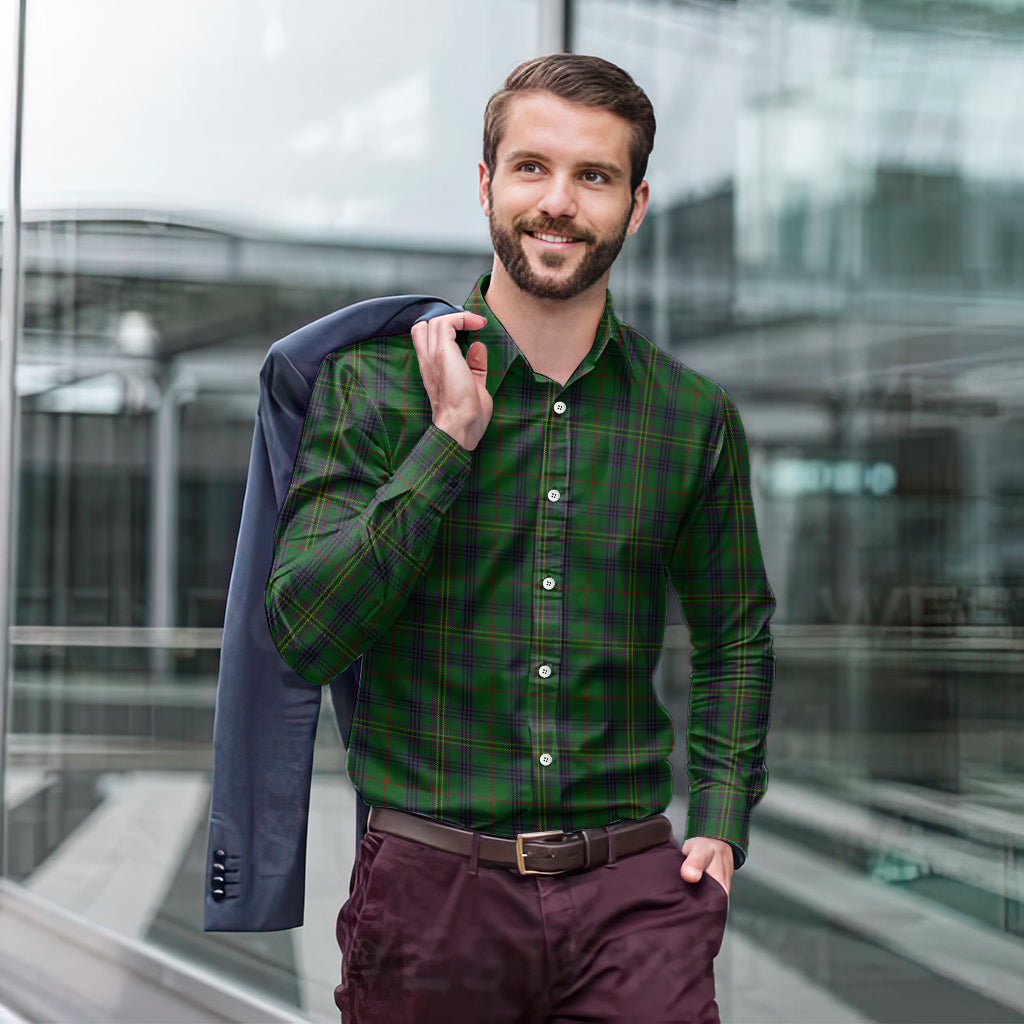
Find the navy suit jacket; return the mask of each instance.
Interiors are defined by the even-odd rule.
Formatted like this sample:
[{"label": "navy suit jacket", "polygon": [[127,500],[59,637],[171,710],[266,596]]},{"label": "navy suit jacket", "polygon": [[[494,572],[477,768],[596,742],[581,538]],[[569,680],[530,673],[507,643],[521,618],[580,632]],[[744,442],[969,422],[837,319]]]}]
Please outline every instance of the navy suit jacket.
[{"label": "navy suit jacket", "polygon": [[[323,689],[305,682],[282,659],[270,635],[263,596],[272,564],[276,519],[288,489],[309,400],[322,360],[330,353],[360,340],[407,333],[415,322],[458,310],[442,299],[415,295],[366,300],[328,315],[272,344],[260,373],[260,393],[240,526],[226,605],[214,720],[214,756],[203,929],[210,931],[271,931],[303,924],[306,842],[314,741]],[[348,742],[359,674],[357,662],[331,682],[331,695],[341,737]],[[358,800],[357,841],[365,829],[368,807]]]}]

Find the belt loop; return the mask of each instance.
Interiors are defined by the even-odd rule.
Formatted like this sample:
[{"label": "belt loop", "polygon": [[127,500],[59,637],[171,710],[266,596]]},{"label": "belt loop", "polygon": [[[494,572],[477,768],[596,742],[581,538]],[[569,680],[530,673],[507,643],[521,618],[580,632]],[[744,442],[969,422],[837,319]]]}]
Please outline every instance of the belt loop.
[{"label": "belt loop", "polygon": [[478,875],[479,857],[480,833],[474,830],[471,835],[471,843],[469,865],[469,874],[474,877]]},{"label": "belt loop", "polygon": [[592,848],[590,834],[590,830],[584,829],[579,833],[582,837],[584,846],[584,860],[583,869],[586,870],[590,868],[592,863]]},{"label": "belt loop", "polygon": [[609,827],[607,831],[608,852],[607,867],[614,868],[617,866],[617,860],[615,846],[615,831]]}]

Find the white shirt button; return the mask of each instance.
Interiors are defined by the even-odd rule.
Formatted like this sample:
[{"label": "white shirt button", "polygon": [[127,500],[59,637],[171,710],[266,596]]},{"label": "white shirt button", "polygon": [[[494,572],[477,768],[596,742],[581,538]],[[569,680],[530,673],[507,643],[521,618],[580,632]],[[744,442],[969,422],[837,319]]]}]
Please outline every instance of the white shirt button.
[{"label": "white shirt button", "polygon": [[553,590],[556,584],[554,578],[550,577],[545,577],[542,582],[542,586],[543,586],[545,590]]},{"label": "white shirt button", "polygon": [[558,415],[564,414],[567,408],[566,403],[560,400],[554,403],[553,408],[554,412]]},{"label": "white shirt button", "polygon": [[539,763],[545,767],[549,766],[552,762],[553,758],[549,753],[544,753],[539,756]]},{"label": "white shirt button", "polygon": [[542,678],[549,678],[552,672],[551,666],[547,664],[544,664],[538,667],[538,675]]},{"label": "white shirt button", "polygon": [[552,488],[547,493],[547,497],[549,501],[553,503],[558,501],[561,497],[559,490]]}]

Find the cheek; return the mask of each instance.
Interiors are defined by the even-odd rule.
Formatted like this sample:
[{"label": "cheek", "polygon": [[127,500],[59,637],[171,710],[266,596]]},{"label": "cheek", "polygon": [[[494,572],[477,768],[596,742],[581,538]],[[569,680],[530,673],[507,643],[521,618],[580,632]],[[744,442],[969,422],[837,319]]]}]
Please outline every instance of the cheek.
[{"label": "cheek", "polygon": [[503,212],[507,215],[513,216],[529,210],[535,206],[542,192],[535,183],[525,182],[510,182],[502,184],[499,188],[493,188],[491,196],[493,209],[498,212]]}]

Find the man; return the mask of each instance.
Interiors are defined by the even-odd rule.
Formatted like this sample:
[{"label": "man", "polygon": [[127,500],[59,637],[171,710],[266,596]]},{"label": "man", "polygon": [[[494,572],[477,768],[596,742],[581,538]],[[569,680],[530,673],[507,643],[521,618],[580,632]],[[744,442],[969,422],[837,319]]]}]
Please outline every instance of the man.
[{"label": "man", "polygon": [[[521,64],[487,106],[478,193],[494,242],[494,264],[459,312],[416,324],[409,337],[363,341],[325,360],[317,379],[287,500],[282,507],[266,604],[271,631],[285,661],[310,682],[324,683],[361,655],[361,680],[347,758],[350,780],[373,809],[338,924],[344,978],[335,995],[346,1022],[716,1021],[712,965],[724,929],[732,871],[745,855],[750,811],[767,785],[763,752],[775,666],[768,624],[775,603],[763,570],[750,496],[747,452],[739,417],[724,389],[667,356],[616,318],[605,286],[621,244],[642,225],[650,194],[644,176],[655,129],[650,101],[625,72],[600,58],[558,54]],[[663,640],[667,582],[678,594],[694,644],[688,741],[690,785],[688,837],[679,849],[662,813],[671,798],[672,722],[651,688]]]}]

